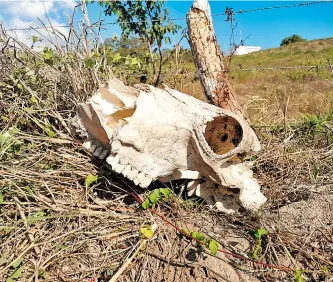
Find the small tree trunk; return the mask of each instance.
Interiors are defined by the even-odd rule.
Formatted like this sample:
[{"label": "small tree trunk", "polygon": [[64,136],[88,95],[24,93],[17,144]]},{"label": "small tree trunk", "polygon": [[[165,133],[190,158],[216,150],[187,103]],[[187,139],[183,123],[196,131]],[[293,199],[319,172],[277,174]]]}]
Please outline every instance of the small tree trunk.
[{"label": "small tree trunk", "polygon": [[222,108],[228,109],[236,113],[242,114],[241,109],[228,82],[227,73],[225,70],[221,51],[215,36],[208,0],[195,0],[190,10],[187,15],[187,23],[190,43],[195,64],[197,70],[202,84],[204,88],[205,94],[209,101],[211,103]]}]

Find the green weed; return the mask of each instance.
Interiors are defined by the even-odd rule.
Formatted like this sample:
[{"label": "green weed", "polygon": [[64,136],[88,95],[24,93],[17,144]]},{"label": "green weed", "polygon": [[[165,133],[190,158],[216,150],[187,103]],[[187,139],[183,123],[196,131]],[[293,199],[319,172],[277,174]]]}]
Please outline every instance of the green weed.
[{"label": "green weed", "polygon": [[256,230],[254,234],[255,242],[254,249],[253,247],[253,252],[251,253],[251,257],[256,260],[262,255],[262,237],[268,234],[268,232],[267,230],[263,228],[260,228]]},{"label": "green weed", "polygon": [[144,209],[152,208],[156,207],[155,206],[159,201],[169,199],[172,195],[173,197],[173,192],[168,188],[160,188],[154,190],[149,193],[147,199],[145,199],[141,205]]},{"label": "green weed", "polygon": [[[203,233],[195,231],[189,231],[188,229],[184,228],[183,230],[185,233],[190,235],[195,239],[201,242],[209,249],[211,254],[215,257],[219,248],[219,245],[217,241],[213,239],[208,239]],[[200,249],[202,246],[203,245],[198,242],[197,247]]]}]

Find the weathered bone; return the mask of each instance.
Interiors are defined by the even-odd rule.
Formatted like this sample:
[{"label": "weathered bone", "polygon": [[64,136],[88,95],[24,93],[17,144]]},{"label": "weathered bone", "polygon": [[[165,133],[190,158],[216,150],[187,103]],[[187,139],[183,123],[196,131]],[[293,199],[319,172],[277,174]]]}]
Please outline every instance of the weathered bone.
[{"label": "weathered bone", "polygon": [[78,113],[82,123],[89,135],[89,141],[83,145],[95,155],[103,159],[110,153],[106,160],[113,170],[122,174],[136,184],[144,188],[149,186],[152,181],[159,180],[164,182],[177,179],[191,179],[196,180],[189,184],[188,189],[189,194],[207,198],[208,203],[215,204],[218,209],[229,213],[233,212],[239,208],[238,203],[250,210],[257,209],[267,200],[260,192],[260,188],[253,176],[249,163],[240,163],[237,155],[260,150],[260,144],[252,129],[244,118],[232,112],[201,101],[166,86],[162,89],[140,85],[133,87],[127,87],[116,79],[112,79],[107,87],[102,88],[85,104],[79,105]]}]

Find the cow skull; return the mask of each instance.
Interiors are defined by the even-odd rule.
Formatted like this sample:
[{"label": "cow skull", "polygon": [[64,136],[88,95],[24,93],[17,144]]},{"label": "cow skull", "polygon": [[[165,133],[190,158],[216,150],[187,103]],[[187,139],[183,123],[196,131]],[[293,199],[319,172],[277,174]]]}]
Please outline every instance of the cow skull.
[{"label": "cow skull", "polygon": [[88,132],[88,141],[84,143],[84,147],[89,150],[96,156],[102,159],[106,158],[106,162],[116,171],[143,188],[147,188],[152,181],[159,180],[164,182],[179,179],[191,179],[187,187],[189,196],[195,195],[205,198],[210,205],[215,204],[218,209],[230,213],[235,212],[241,206],[251,210],[258,209],[267,199],[260,193],[260,187],[253,177],[251,169],[251,163],[241,163],[238,156],[251,151],[260,151],[260,144],[255,134],[245,119],[231,112],[206,103],[167,87],[160,89],[148,85],[126,86],[117,79],[112,79],[107,87],[102,87],[87,103],[79,105],[78,110],[80,126]]}]

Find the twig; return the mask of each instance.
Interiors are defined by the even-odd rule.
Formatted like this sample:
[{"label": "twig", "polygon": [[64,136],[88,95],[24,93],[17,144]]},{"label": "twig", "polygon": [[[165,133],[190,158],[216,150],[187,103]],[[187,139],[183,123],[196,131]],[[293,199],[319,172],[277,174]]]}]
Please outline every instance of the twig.
[{"label": "twig", "polygon": [[118,279],[126,269],[128,266],[139,252],[145,244],[147,240],[143,240],[140,244],[136,251],[134,252],[132,256],[128,258],[128,259],[119,269],[115,274],[109,281],[110,282],[116,282]]},{"label": "twig", "polygon": [[[13,198],[16,203],[17,208],[19,212],[20,216],[23,221],[25,228],[26,228],[28,237],[31,243],[34,244],[35,242],[35,240],[33,234],[30,232],[26,217],[25,216],[24,212],[17,197],[13,197]],[[34,250],[37,255],[40,254],[40,248],[39,250],[38,246],[33,246]]]}]

